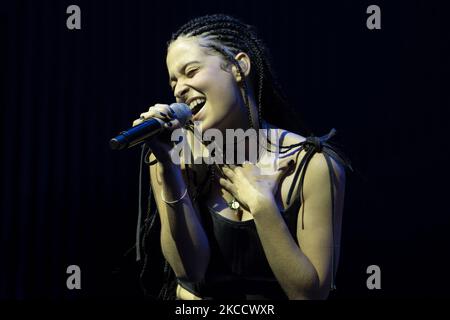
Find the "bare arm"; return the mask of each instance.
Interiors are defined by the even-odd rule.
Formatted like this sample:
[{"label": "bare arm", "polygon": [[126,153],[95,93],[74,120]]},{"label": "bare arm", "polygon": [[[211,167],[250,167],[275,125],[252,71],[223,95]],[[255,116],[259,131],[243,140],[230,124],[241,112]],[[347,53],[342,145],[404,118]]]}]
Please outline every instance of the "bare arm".
[{"label": "bare arm", "polygon": [[[150,166],[150,178],[161,222],[161,242],[162,252],[174,271],[177,277],[194,282],[200,281],[203,277],[209,262],[210,253],[210,249],[207,237],[201,222],[199,214],[194,207],[188,194],[180,201],[175,204],[170,205],[164,202],[161,198],[162,193],[166,201],[172,201],[180,198],[186,189],[186,184],[182,176],[180,166],[167,161],[163,164],[158,162],[154,165]],[[154,160],[153,154],[150,160]]]},{"label": "bare arm", "polygon": [[[149,161],[153,163],[157,159],[156,164],[150,165],[150,179],[161,222],[161,242],[162,252],[174,271],[177,277],[187,281],[197,282],[203,278],[209,261],[210,251],[207,236],[202,226],[200,216],[193,206],[189,194],[185,194],[186,186],[180,166],[172,163],[171,152],[174,146],[171,140],[172,130],[181,126],[180,122],[174,115],[168,104],[154,104],[148,111],[143,113],[133,123],[133,127],[150,118],[159,118],[165,121],[170,120],[171,128],[147,141],[152,151]],[[162,200],[161,193],[168,202],[183,198],[175,203],[169,204]]]},{"label": "bare arm", "polygon": [[[345,180],[344,170],[333,161],[333,165],[338,178],[335,188],[336,224],[331,222],[332,212],[329,171],[323,154],[317,154],[311,159],[306,172],[304,184],[304,202],[299,212],[297,237],[299,241],[298,245],[291,235],[281,215],[273,198],[260,201],[260,205],[253,208],[252,212],[260,239],[270,266],[283,289],[290,299],[322,299],[327,297],[330,289],[332,266],[331,258],[332,252],[332,246],[333,224],[334,228],[335,247],[339,244],[342,209]],[[305,229],[302,231],[301,216],[302,209],[304,209]]]}]

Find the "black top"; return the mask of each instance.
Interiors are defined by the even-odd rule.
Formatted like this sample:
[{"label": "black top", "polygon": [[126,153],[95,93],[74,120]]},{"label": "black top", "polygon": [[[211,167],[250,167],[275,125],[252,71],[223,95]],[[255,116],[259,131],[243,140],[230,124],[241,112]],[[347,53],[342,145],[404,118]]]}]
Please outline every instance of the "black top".
[{"label": "black top", "polygon": [[[188,290],[207,299],[226,298],[249,299],[288,299],[278,283],[269,265],[257,232],[255,224],[253,219],[245,221],[234,221],[224,217],[211,208],[203,208],[203,224],[209,239],[211,252],[210,263],[207,270],[204,281],[195,284],[177,280],[180,284]],[[296,201],[285,211],[280,211],[292,235],[296,240],[296,231],[298,211],[300,206],[300,201]]]}]

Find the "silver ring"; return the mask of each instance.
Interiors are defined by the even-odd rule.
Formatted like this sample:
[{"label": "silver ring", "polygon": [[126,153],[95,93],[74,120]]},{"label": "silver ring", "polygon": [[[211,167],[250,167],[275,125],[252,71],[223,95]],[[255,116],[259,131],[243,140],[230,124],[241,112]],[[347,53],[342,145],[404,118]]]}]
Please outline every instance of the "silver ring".
[{"label": "silver ring", "polygon": [[139,119],[139,120],[144,121],[146,120],[144,116],[141,116]]}]

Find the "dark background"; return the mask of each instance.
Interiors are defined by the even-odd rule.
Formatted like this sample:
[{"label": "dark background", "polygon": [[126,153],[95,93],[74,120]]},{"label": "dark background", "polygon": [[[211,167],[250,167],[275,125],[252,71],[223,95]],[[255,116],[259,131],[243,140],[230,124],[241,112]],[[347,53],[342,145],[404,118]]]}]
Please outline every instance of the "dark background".
[{"label": "dark background", "polygon": [[[332,298],[448,297],[449,280],[447,234],[450,226],[446,201],[448,121],[444,113],[449,106],[448,88],[443,81],[449,77],[449,42],[448,13],[439,2],[423,1],[358,1],[263,2],[259,1],[8,1],[0,6],[1,133],[2,153],[0,160],[1,179],[0,254],[0,299],[83,299],[112,297],[139,299],[133,256],[121,258],[134,241],[138,201],[139,148],[115,153],[109,149],[108,140],[129,125],[153,103],[172,101],[165,64],[166,41],[179,26],[195,16],[219,12],[232,14],[257,27],[272,53],[274,67],[288,96],[315,134],[324,135],[333,127],[357,171],[348,176],[344,219],[342,252],[337,282],[338,290]],[[366,7],[372,4],[381,6],[382,30],[366,29]],[[66,267],[72,264],[81,266],[81,290],[69,291],[66,287]],[[373,263],[381,267],[381,290],[370,291],[366,287],[366,268]],[[67,30],[66,7],[75,3],[81,7],[81,30]]]}]

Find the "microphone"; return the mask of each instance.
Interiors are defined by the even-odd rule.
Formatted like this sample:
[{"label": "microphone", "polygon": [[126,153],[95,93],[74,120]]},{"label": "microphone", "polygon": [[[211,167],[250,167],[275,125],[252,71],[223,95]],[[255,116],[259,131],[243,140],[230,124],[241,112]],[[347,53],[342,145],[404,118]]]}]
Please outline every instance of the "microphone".
[{"label": "microphone", "polygon": [[[164,126],[165,122],[158,118],[150,118],[142,123],[125,131],[121,132],[117,137],[110,139],[110,145],[111,149],[116,150],[121,150],[126,148],[130,148],[136,145],[142,143],[146,139],[156,135],[160,133],[165,129]],[[172,103],[169,108],[174,112],[176,119],[180,120],[180,125],[183,126],[185,125],[187,121],[191,119],[192,115],[191,109],[186,104],[182,103]]]}]

